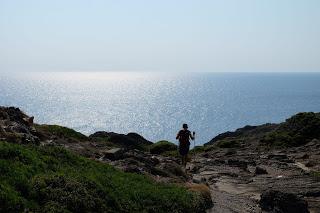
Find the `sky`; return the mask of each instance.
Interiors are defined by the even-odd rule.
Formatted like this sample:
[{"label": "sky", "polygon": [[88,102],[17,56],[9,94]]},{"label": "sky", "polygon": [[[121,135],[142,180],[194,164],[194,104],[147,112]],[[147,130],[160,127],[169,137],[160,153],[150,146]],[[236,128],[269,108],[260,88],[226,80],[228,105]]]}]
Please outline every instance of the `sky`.
[{"label": "sky", "polygon": [[163,0],[159,1],[153,0],[38,0],[0,0],[0,72],[59,71],[137,71],[228,72],[320,72],[320,0]]}]

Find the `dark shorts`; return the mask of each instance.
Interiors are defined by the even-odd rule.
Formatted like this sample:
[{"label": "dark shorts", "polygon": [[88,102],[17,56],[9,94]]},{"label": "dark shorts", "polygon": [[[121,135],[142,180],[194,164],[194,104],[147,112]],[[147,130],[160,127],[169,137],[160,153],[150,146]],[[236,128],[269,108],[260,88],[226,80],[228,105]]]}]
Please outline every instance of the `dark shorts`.
[{"label": "dark shorts", "polygon": [[186,143],[188,144],[180,144],[179,147],[179,151],[180,155],[184,155],[183,156],[188,154],[190,146],[190,143]]}]

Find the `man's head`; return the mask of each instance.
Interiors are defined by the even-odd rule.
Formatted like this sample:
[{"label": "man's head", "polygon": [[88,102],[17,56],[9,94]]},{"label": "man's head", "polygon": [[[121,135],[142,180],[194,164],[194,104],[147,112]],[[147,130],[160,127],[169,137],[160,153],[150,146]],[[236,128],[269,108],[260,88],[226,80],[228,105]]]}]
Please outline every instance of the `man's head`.
[{"label": "man's head", "polygon": [[188,125],[187,124],[183,124],[183,129],[186,130],[188,129]]}]

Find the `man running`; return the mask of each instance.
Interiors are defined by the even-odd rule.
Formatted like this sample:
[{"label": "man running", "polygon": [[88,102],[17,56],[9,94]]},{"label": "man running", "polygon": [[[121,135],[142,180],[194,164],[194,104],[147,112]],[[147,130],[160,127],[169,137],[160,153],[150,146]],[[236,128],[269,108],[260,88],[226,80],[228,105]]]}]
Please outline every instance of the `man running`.
[{"label": "man running", "polygon": [[195,138],[195,132],[193,132],[193,136],[189,130],[188,131],[188,126],[187,124],[183,124],[183,129],[179,131],[176,137],[177,140],[179,140],[179,152],[181,156],[182,160],[182,164],[185,168],[186,167],[187,161],[187,156],[189,151],[190,145],[190,137],[193,141]]}]

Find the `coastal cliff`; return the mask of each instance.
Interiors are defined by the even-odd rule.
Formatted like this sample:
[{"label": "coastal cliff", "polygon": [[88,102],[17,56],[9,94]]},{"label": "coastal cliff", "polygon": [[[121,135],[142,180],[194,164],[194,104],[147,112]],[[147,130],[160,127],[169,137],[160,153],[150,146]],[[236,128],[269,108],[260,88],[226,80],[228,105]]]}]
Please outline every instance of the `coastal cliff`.
[{"label": "coastal cliff", "polygon": [[27,211],[42,212],[183,212],[320,212],[320,140],[320,113],[300,113],[279,124],[267,124],[259,126],[246,126],[235,131],[220,134],[204,145],[192,149],[187,171],[181,168],[175,145],[166,141],[152,143],[136,133],[121,134],[101,131],[88,136],[68,128],[55,125],[42,125],[33,123],[33,117],[29,117],[16,107],[0,107],[0,204],[0,212],[22,212]]}]

